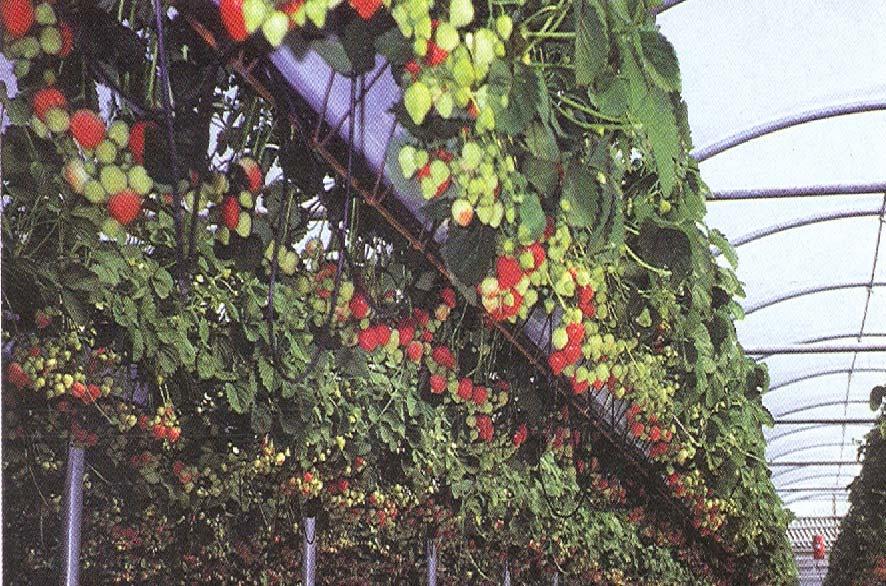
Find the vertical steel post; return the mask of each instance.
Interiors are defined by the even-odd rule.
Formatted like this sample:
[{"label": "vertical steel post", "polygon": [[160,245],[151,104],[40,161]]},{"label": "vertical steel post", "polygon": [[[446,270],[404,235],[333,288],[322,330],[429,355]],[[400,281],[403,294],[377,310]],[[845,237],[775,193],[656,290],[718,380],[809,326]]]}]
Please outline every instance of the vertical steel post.
[{"label": "vertical steel post", "polygon": [[316,517],[303,517],[304,529],[303,571],[302,573],[303,579],[303,586],[315,586],[316,558]]},{"label": "vertical steel post", "polygon": [[555,572],[552,578],[552,586],[559,586],[559,572]]},{"label": "vertical steel post", "polygon": [[427,573],[427,582],[428,586],[436,586],[437,582],[437,548],[436,543],[433,539],[429,538],[426,541],[426,551]]},{"label": "vertical steel post", "polygon": [[79,570],[83,485],[85,452],[83,447],[70,446],[66,472],[62,532],[62,579],[61,583],[65,586],[79,586]]},{"label": "vertical steel post", "polygon": [[503,579],[503,586],[511,586],[511,578],[509,568],[509,564],[507,560],[504,562]]}]

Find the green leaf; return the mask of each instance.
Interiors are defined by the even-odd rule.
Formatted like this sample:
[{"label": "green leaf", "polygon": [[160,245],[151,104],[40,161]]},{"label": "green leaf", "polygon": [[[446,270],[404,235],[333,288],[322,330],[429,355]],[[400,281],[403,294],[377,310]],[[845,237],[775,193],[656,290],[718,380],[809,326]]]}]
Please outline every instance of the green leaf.
[{"label": "green leaf", "polygon": [[709,237],[712,244],[718,248],[730,264],[733,269],[737,268],[738,260],[736,252],[723,233],[716,229],[712,229],[709,233]]},{"label": "green leaf", "polygon": [[266,404],[262,403],[257,403],[251,411],[251,425],[252,429],[256,434],[263,435],[270,432],[272,424],[272,418],[270,410]]},{"label": "green leaf", "polygon": [[398,27],[393,27],[388,30],[376,38],[374,46],[377,52],[385,57],[390,62],[396,65],[404,64],[413,57],[412,45],[404,38]]},{"label": "green leaf", "polygon": [[236,384],[232,383],[225,383],[225,392],[230,406],[234,412],[242,414],[247,411],[253,399],[253,395],[245,381],[239,381]]},{"label": "green leaf", "polygon": [[604,9],[598,0],[576,0],[574,4],[575,34],[575,61],[576,83],[580,85],[592,85],[607,66],[610,49],[610,44]]},{"label": "green leaf", "polygon": [[870,396],[870,406],[871,410],[875,410],[879,409],[883,402],[886,397],[886,386],[877,386],[872,389]]},{"label": "green leaf", "polygon": [[527,150],[542,159],[549,161],[555,162],[560,159],[560,152],[552,131],[547,125],[538,121],[534,121],[528,125],[525,131],[526,145]]},{"label": "green leaf", "polygon": [[587,227],[595,225],[599,218],[600,213],[597,182],[593,173],[583,165],[579,163],[573,163],[568,165],[564,176],[562,197],[569,203],[570,207],[566,217],[570,225],[574,227]]},{"label": "green leaf", "polygon": [[[635,252],[646,262],[656,267],[669,269],[675,278],[682,280],[690,274],[692,268],[691,257],[691,248],[689,239],[683,231],[675,228],[660,225],[652,221],[646,221],[640,228],[640,232],[635,245]],[[702,327],[706,338],[707,330]]]},{"label": "green leaf", "polygon": [[534,157],[530,157],[526,161],[523,167],[523,172],[530,184],[543,196],[549,196],[554,192],[557,187],[559,179],[557,171],[557,166],[554,162],[541,159]]},{"label": "green leaf", "polygon": [[347,51],[341,41],[333,37],[326,36],[322,39],[316,40],[310,44],[311,48],[324,59],[329,66],[336,72],[346,76],[350,76],[353,70],[353,65]]},{"label": "green leaf", "polygon": [[166,299],[172,290],[173,286],[173,279],[169,272],[162,268],[159,268],[152,276],[152,283],[155,291],[160,299]]},{"label": "green leaf", "polygon": [[679,67],[675,51],[670,42],[659,31],[640,31],[639,36],[639,43],[644,59],[644,68],[654,82],[665,91],[679,92],[681,87]]},{"label": "green leaf", "polygon": [[541,88],[541,80],[535,70],[523,64],[515,64],[513,72],[504,60],[495,60],[492,65],[487,79],[490,91],[500,97],[506,97],[506,107],[501,106],[501,100],[495,99],[491,100],[495,113],[496,130],[506,134],[520,134],[540,110],[542,97],[547,95]]},{"label": "green leaf", "polygon": [[668,96],[659,87],[649,87],[636,62],[631,48],[623,44],[622,48],[624,69],[630,81],[629,102],[631,113],[643,126],[644,131],[651,145],[661,188],[664,195],[668,196],[672,193],[677,180],[676,167],[681,151],[676,118]]},{"label": "green leaf", "polygon": [[546,225],[546,218],[537,195],[533,193],[525,193],[519,208],[520,226],[525,229],[528,236],[531,240],[536,240],[540,238]]},{"label": "green leaf", "polygon": [[440,251],[449,271],[466,286],[476,285],[487,273],[491,267],[495,255],[488,252],[495,249],[497,233],[494,229],[475,221],[467,228],[451,227],[446,241]]}]

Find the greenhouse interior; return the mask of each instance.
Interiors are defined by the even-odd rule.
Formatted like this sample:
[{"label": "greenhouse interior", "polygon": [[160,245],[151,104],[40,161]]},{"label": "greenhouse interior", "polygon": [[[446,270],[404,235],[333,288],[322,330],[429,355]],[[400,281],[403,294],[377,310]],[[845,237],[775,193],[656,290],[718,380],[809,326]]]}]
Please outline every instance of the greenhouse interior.
[{"label": "greenhouse interior", "polygon": [[883,1],[534,0],[1,0],[0,109],[2,116],[2,584],[665,585],[886,585],[886,26]]}]

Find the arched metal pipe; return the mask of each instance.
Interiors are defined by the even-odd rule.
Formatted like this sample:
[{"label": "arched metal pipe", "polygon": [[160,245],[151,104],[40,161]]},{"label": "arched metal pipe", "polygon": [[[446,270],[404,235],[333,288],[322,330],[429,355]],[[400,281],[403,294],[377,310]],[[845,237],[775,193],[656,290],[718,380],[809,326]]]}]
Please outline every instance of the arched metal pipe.
[{"label": "arched metal pipe", "polygon": [[[849,483],[854,476],[839,474],[825,474],[817,473],[815,474],[808,474],[792,479],[782,479],[780,486],[775,488],[777,492],[783,489],[791,488],[798,483],[805,482],[812,480],[820,480],[825,479],[836,480],[834,487],[840,486],[839,478],[844,476],[850,480],[844,485],[848,486]],[[799,469],[791,471],[794,472],[802,472],[805,470]],[[804,487],[795,487],[798,488],[806,488]]]},{"label": "arched metal pipe", "polygon": [[822,407],[837,406],[852,404],[862,404],[866,405],[870,402],[866,400],[854,400],[850,401],[831,401],[812,404],[777,414],[773,414],[773,417],[783,418],[783,417],[803,412]]},{"label": "arched metal pipe", "polygon": [[[871,337],[875,338],[879,337],[886,338],[886,332],[882,333],[862,333],[860,337],[857,333],[853,332],[854,333],[831,335],[805,339],[799,341],[798,344],[802,345],[811,344],[815,344],[825,342],[831,342],[839,340],[865,338]],[[758,360],[764,360],[772,355],[764,355],[759,356]]]},{"label": "arched metal pipe", "polygon": [[821,449],[824,448],[838,448],[843,446],[844,442],[835,442],[831,442],[813,443],[804,445],[772,454],[769,459],[773,461],[784,457],[797,455],[808,451]]},{"label": "arched metal pipe", "polygon": [[791,379],[770,387],[765,395],[781,390],[798,383],[823,377],[840,374],[859,373],[882,373],[886,374],[886,368],[845,368],[841,369],[832,369],[811,373]]},{"label": "arched metal pipe", "polygon": [[686,0],[664,0],[661,5],[651,10],[651,14],[659,14],[671,8],[680,4]]},{"label": "arched metal pipe", "polygon": [[[769,357],[776,355],[809,354],[828,354],[851,353],[880,352],[886,352],[886,344],[865,346],[861,345],[800,346],[781,346],[761,347],[757,348],[753,347],[743,349],[747,355],[760,357],[762,356]],[[762,360],[761,357],[756,360]]]},{"label": "arched metal pipe", "polygon": [[835,499],[842,501],[848,500],[848,493],[836,492],[831,494],[821,493],[799,494],[788,496],[781,500],[786,504],[792,504],[809,501],[824,501],[829,502]]},{"label": "arched metal pipe", "polygon": [[777,304],[803,297],[828,292],[852,289],[863,288],[886,287],[886,282],[880,281],[868,281],[857,281],[840,283],[817,286],[799,290],[764,301],[745,309],[745,316],[750,315],[758,311]]},{"label": "arched metal pipe", "polygon": [[[810,226],[821,223],[851,219],[855,219],[880,216],[879,203],[876,210],[858,210],[830,212],[783,223],[761,230],[756,231],[731,241],[731,245],[735,248],[775,235],[795,229]],[[714,256],[721,256],[721,252],[717,249]]]},{"label": "arched metal pipe", "polygon": [[768,188],[729,190],[712,193],[708,199],[712,201],[723,200],[772,199],[798,197],[812,197],[842,195],[858,195],[881,194],[886,192],[886,182],[877,182],[862,184],[840,184],[799,186],[780,188]]},{"label": "arched metal pipe", "polygon": [[861,113],[886,110],[886,99],[880,98],[841,103],[793,114],[754,126],[741,131],[719,141],[693,151],[691,155],[696,161],[701,162],[730,149],[755,139],[795,126],[831,118]]},{"label": "arched metal pipe", "polygon": [[815,431],[822,428],[843,425],[856,425],[867,428],[870,424],[864,421],[862,422],[853,424],[839,423],[829,423],[807,424],[801,428],[783,432],[767,437],[766,440],[767,445],[770,445],[775,442],[783,440],[797,434],[811,431]]}]

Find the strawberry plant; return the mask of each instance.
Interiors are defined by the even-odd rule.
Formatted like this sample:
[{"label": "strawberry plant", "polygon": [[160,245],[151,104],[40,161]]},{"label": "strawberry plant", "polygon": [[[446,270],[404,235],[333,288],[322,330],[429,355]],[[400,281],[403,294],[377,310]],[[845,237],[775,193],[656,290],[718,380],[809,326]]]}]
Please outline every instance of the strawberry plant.
[{"label": "strawberry plant", "polygon": [[[83,572],[91,581],[292,583],[298,578],[301,518],[314,515],[320,524],[320,568],[329,582],[417,582],[422,570],[418,550],[427,538],[437,543],[444,583],[493,583],[505,561],[518,581],[535,584],[557,575],[583,583],[718,583],[789,583],[793,573],[784,531],[787,520],[762,464],[765,372],[743,354],[733,331],[741,289],[732,268],[716,265],[709,249],[729,246],[703,223],[705,187],[688,152],[676,59],[642,2],[511,3],[233,0],[219,2],[217,15],[180,6],[159,15],[145,2],[115,9],[9,0],[3,3],[4,53],[15,65],[19,93],[3,103],[10,123],[4,132],[3,330],[12,352],[4,364],[6,478],[22,516],[3,515],[18,575],[37,582],[49,572],[57,542],[35,528],[58,514],[65,442],[88,447]],[[398,119],[411,135],[392,153],[397,181],[414,186],[447,239],[433,255],[442,275],[376,204],[361,197],[355,180],[300,131],[312,121],[277,88],[261,93],[257,79],[233,76],[221,54],[261,59],[272,47],[321,38],[327,59],[349,77],[370,69],[373,45],[387,57],[402,91]],[[513,343],[529,317],[547,324],[548,335],[532,365]],[[620,412],[620,442],[594,424],[587,411],[598,400]],[[627,473],[614,445],[640,455],[661,493]],[[717,544],[731,559],[712,561],[690,532]],[[669,518],[658,504],[662,497],[682,504],[687,518]]]}]

